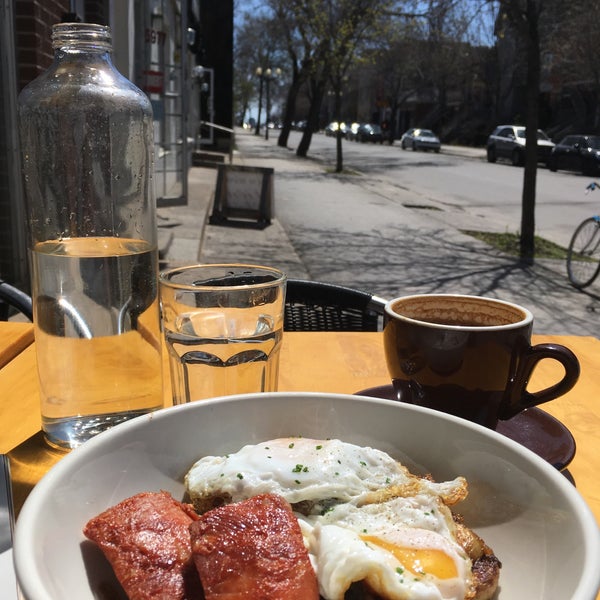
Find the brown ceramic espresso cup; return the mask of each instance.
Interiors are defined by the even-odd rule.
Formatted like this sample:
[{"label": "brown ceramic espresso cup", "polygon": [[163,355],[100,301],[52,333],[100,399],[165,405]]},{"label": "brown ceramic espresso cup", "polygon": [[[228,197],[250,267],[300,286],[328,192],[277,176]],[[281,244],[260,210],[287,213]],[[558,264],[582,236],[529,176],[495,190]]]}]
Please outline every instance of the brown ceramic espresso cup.
[{"label": "brown ceramic espresso cup", "polygon": [[[389,301],[385,308],[384,343],[386,362],[398,400],[443,411],[495,429],[498,419],[507,420],[525,409],[554,399],[568,392],[578,380],[580,369],[576,356],[566,347],[556,344],[531,345],[533,317],[530,311],[515,304],[490,298],[462,295],[441,294],[406,296]],[[531,393],[527,391],[527,384],[537,363],[548,357],[561,363],[565,370],[564,377],[551,387]]]}]

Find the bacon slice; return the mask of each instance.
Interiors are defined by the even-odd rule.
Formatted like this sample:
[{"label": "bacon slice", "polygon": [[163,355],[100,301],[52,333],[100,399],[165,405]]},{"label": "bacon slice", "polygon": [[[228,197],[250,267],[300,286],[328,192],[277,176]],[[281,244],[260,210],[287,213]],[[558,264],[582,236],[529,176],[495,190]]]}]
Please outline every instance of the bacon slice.
[{"label": "bacon slice", "polygon": [[90,520],[84,528],[84,534],[101,548],[130,600],[164,599],[173,600],[200,600],[204,598],[200,581],[192,559],[189,527],[198,517],[192,506],[177,501],[166,492],[141,493],[123,501]]},{"label": "bacon slice", "polygon": [[271,494],[263,494],[244,501],[216,508],[202,515],[199,520],[190,525],[193,558],[202,582],[206,600],[315,600],[319,599],[317,579],[304,544],[300,528],[289,504],[282,497]]}]

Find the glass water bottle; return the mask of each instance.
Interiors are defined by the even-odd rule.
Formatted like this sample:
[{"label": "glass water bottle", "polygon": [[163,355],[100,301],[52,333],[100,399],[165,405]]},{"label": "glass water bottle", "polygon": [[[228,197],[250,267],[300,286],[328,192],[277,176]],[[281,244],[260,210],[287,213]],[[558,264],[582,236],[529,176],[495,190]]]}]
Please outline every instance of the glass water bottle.
[{"label": "glass water bottle", "polygon": [[111,29],[97,24],[64,23],[53,26],[54,60],[50,68],[23,89],[19,97],[19,120],[30,243],[31,273],[36,350],[40,385],[42,428],[50,443],[71,449],[112,425],[162,407],[162,370],[159,309],[157,290],[158,257],[155,201],[153,190],[153,122],[151,105],[146,95],[120,74],[111,63]]}]

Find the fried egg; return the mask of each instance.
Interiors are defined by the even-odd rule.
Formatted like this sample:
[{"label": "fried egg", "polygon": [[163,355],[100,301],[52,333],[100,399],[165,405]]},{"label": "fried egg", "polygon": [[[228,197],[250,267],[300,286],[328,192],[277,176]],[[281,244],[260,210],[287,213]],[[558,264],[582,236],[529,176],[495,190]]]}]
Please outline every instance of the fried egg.
[{"label": "fried egg", "polygon": [[423,600],[436,599],[464,599],[471,583],[471,562],[464,550],[454,539],[454,524],[448,508],[433,494],[421,493],[407,498],[395,498],[386,502],[358,507],[351,503],[343,503],[331,508],[326,514],[298,517],[319,583],[321,596],[329,600],[342,600],[353,582],[364,581],[372,591],[382,598]]},{"label": "fried egg", "polygon": [[318,440],[307,438],[280,438],[255,445],[247,445],[234,454],[204,457],[195,463],[187,474],[185,480],[187,490],[195,506],[217,504],[222,500],[236,502],[264,493],[275,493],[281,495],[292,505],[304,503],[304,512],[319,513],[336,503],[353,501],[357,503],[373,501],[369,496],[373,494],[402,495],[408,487],[414,490],[424,487],[443,496],[456,496],[465,497],[456,490],[467,489],[463,478],[458,478],[452,482],[436,483],[414,477],[408,470],[386,453],[369,447],[362,447],[337,440]]},{"label": "fried egg", "polygon": [[295,509],[313,566],[317,574],[321,596],[327,600],[342,600],[353,582],[363,581],[375,594],[387,599],[437,600],[464,599],[471,585],[471,561],[455,538],[455,525],[449,507],[467,496],[467,483],[462,477],[439,483],[412,474],[388,454],[369,447],[362,447],[337,440],[318,440],[306,438],[281,438],[243,447],[236,453],[225,456],[208,456],[197,461],[186,475],[186,487],[192,501],[202,511],[222,502],[238,502],[262,493],[273,493],[283,496]]}]

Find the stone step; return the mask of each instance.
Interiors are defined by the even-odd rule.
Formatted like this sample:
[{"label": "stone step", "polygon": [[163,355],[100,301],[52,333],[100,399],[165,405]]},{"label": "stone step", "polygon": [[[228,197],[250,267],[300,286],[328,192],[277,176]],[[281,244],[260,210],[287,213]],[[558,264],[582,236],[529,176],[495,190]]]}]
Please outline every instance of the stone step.
[{"label": "stone step", "polygon": [[226,155],[222,153],[202,150],[196,150],[192,152],[192,165],[200,167],[214,167],[225,162]]}]

